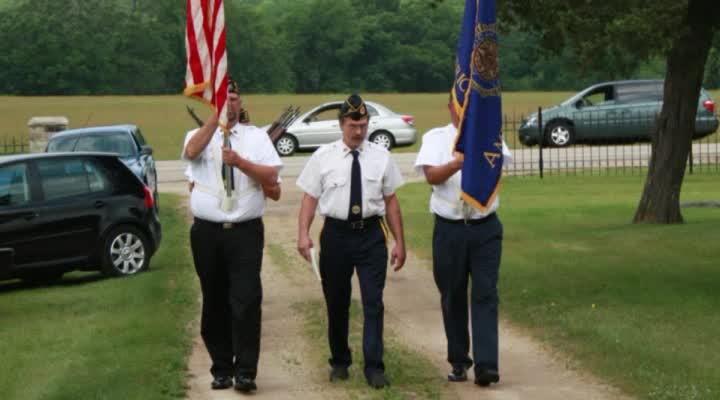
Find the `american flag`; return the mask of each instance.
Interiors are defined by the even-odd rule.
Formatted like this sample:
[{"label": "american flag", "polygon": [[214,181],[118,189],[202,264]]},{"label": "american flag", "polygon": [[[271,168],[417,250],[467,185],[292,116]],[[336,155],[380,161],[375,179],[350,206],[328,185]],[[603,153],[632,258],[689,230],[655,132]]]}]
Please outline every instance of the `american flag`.
[{"label": "american flag", "polygon": [[213,106],[219,119],[219,124],[223,127],[227,127],[227,98],[228,82],[225,21],[223,0],[187,0],[186,52],[187,62],[184,95],[194,98]]}]

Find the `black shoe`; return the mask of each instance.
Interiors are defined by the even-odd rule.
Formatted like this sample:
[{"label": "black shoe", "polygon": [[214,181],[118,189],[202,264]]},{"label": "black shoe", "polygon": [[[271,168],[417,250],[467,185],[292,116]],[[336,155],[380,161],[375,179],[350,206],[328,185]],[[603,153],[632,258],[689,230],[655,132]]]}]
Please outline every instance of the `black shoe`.
[{"label": "black shoe", "polygon": [[218,390],[225,389],[229,388],[233,386],[233,378],[230,376],[218,376],[213,378],[213,380],[211,384],[211,388],[214,390]]},{"label": "black shoe", "polygon": [[465,367],[454,367],[450,373],[448,375],[448,381],[453,382],[462,382],[467,381],[467,368]]},{"label": "black shoe", "polygon": [[480,386],[487,387],[492,383],[497,383],[500,379],[498,371],[495,369],[482,368],[477,370],[476,369],[475,378],[475,384]]},{"label": "black shoe", "polygon": [[235,383],[234,388],[237,391],[245,393],[249,393],[258,389],[254,379],[248,377],[244,377],[240,376],[235,379]]},{"label": "black shoe", "polygon": [[385,377],[384,373],[381,371],[376,371],[370,373],[366,375],[366,379],[369,386],[376,389],[381,389],[385,387],[390,385],[390,383]]},{"label": "black shoe", "polygon": [[344,381],[349,379],[349,374],[348,369],[347,367],[343,367],[337,366],[339,367],[332,367],[329,378],[330,382],[340,381]]}]

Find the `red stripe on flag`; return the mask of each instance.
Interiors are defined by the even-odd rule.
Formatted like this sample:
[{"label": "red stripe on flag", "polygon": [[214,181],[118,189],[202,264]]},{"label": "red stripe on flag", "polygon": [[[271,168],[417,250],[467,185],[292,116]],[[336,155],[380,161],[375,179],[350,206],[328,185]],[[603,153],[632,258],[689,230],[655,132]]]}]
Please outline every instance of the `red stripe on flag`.
[{"label": "red stripe on flag", "polygon": [[195,34],[194,19],[191,8],[192,4],[191,0],[188,0],[187,5],[188,18],[187,23],[187,30],[188,56],[187,62],[192,74],[193,84],[203,83],[203,73],[202,66],[197,46],[197,38]]}]

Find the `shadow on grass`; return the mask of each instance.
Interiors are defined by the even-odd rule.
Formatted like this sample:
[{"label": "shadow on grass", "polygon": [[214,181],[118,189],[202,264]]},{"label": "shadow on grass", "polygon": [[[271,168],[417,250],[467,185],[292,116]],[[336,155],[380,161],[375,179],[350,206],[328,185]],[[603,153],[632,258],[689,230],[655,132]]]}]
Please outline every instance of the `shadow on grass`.
[{"label": "shadow on grass", "polygon": [[112,279],[106,277],[100,273],[96,272],[88,272],[84,273],[74,273],[53,281],[35,281],[18,279],[2,282],[0,282],[0,295],[22,290],[24,291],[59,287],[74,287],[93,283],[107,279]]}]

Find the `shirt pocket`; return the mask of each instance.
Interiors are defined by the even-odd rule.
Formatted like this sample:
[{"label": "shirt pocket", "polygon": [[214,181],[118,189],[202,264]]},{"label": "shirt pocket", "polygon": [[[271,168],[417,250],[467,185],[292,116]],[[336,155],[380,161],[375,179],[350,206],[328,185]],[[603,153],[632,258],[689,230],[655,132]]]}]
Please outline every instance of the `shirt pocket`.
[{"label": "shirt pocket", "polygon": [[383,192],[382,187],[383,179],[383,170],[381,165],[375,164],[368,164],[362,169],[363,183],[363,193],[365,198],[371,203],[383,201]]},{"label": "shirt pocket", "polygon": [[329,196],[341,192],[348,183],[348,177],[335,171],[330,170],[323,173],[322,177],[323,193],[327,192]]}]

